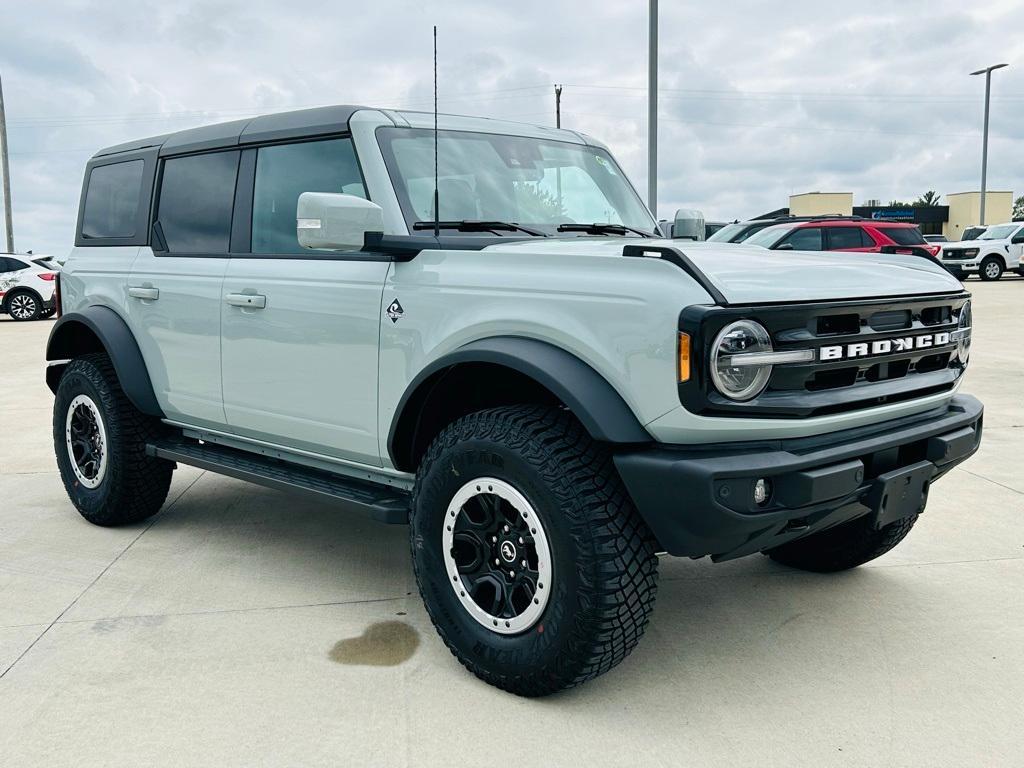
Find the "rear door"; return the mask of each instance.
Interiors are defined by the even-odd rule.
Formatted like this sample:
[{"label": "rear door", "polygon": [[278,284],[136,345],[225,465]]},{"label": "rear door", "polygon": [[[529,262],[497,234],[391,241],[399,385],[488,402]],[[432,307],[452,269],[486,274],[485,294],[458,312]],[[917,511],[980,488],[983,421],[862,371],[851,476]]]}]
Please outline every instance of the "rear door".
[{"label": "rear door", "polygon": [[288,447],[376,465],[380,465],[377,419],[378,349],[383,286],[390,263],[384,257],[301,249],[296,236],[297,196],[306,191],[344,193],[367,197],[350,137],[339,137],[265,146],[243,150],[241,184],[250,194],[240,195],[236,214],[236,247],[225,278],[222,308],[222,362],[225,411],[232,433]]},{"label": "rear door", "polygon": [[223,281],[228,262],[231,222],[240,152],[231,150],[164,158],[158,186],[152,247],[141,248],[128,280],[128,312],[158,399],[169,418],[198,426],[223,427],[225,421],[221,388],[220,330]]},{"label": "rear door", "polygon": [[847,226],[843,227],[826,227],[828,250],[863,252],[879,251],[880,247],[862,227],[856,226]]}]

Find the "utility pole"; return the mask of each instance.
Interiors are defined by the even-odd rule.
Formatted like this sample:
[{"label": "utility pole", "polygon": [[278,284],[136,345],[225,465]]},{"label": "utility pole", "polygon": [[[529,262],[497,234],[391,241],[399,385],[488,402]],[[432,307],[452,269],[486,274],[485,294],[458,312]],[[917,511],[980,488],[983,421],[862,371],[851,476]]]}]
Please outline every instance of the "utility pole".
[{"label": "utility pole", "polygon": [[556,84],[554,87],[556,119],[556,128],[561,128],[561,101],[562,85]]},{"label": "utility pole", "polygon": [[1001,63],[970,73],[973,76],[984,74],[986,78],[985,93],[983,141],[981,187],[980,212],[980,225],[985,225],[985,220],[987,189],[987,163],[991,82],[991,72],[1009,65],[1005,63]]},{"label": "utility pole", "polygon": [[657,220],[657,150],[658,128],[657,122],[658,86],[658,4],[657,0],[649,0],[649,44],[648,77],[648,207]]},{"label": "utility pole", "polygon": [[6,247],[8,253],[14,253],[14,243],[10,183],[8,146],[5,113],[2,84],[2,78],[0,78],[0,164],[2,164],[2,192],[4,200],[4,208]]}]

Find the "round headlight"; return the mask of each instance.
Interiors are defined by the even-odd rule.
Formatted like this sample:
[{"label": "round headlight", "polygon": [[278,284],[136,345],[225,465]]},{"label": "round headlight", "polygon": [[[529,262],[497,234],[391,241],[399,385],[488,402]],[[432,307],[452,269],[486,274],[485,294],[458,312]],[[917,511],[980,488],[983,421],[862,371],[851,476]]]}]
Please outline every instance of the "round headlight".
[{"label": "round headlight", "polygon": [[958,337],[957,344],[957,355],[963,365],[966,365],[969,357],[971,344],[972,316],[971,302],[969,299],[961,309],[959,314],[957,330]]},{"label": "round headlight", "polygon": [[748,400],[760,394],[768,383],[773,367],[769,364],[751,364],[741,356],[747,353],[760,353],[771,352],[773,348],[769,334],[760,324],[749,320],[739,320],[725,327],[715,338],[711,354],[710,369],[712,381],[720,393],[733,400],[740,401]]}]

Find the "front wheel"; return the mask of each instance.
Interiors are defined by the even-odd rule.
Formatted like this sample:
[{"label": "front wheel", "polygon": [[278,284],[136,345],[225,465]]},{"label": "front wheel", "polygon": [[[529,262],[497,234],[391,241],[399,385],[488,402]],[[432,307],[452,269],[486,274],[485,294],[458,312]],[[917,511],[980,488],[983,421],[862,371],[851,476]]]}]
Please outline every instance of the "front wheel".
[{"label": "front wheel", "polygon": [[979,274],[982,280],[987,281],[995,281],[1001,278],[1004,268],[1002,261],[996,257],[988,257],[982,261],[979,270]]},{"label": "front wheel", "polygon": [[93,354],[71,361],[63,373],[54,399],[53,434],[56,459],[66,491],[80,514],[91,523],[102,526],[115,526],[138,522],[151,516],[159,510],[167,496],[174,464],[146,455],[146,444],[161,429],[158,421],[139,412],[122,391],[110,361],[104,354]]},{"label": "front wheel", "polygon": [[656,593],[657,563],[654,542],[621,483],[608,452],[594,443],[569,412],[540,406],[515,406],[477,412],[452,423],[432,444],[422,462],[414,490],[410,539],[417,583],[428,612],[440,636],[461,663],[486,682],[521,696],[541,696],[576,685],[612,669],[631,652],[644,632]]},{"label": "front wheel", "polygon": [[879,557],[892,549],[907,536],[917,519],[917,514],[875,529],[873,516],[869,515],[850,521],[764,552],[772,559],[784,565],[803,570],[821,573],[836,572],[853,568]]}]

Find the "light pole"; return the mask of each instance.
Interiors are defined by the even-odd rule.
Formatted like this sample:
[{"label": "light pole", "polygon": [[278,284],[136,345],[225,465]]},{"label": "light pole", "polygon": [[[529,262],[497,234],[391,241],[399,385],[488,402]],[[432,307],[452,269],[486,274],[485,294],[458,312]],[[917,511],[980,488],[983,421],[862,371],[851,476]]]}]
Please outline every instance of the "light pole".
[{"label": "light pole", "polygon": [[657,140],[658,136],[657,117],[658,59],[658,0],[649,0],[649,49],[648,72],[648,205],[656,221],[658,216],[657,207]]},{"label": "light pole", "polygon": [[1007,67],[1008,63],[1001,63],[970,73],[973,76],[984,74],[986,78],[985,94],[982,165],[980,211],[980,225],[985,225],[986,192],[987,188],[987,162],[990,102],[991,80],[991,75],[994,70]]},{"label": "light pole", "polygon": [[14,245],[9,165],[9,158],[2,86],[2,81],[0,81],[0,165],[2,165],[2,180],[0,184],[4,200],[4,214],[7,252],[14,253]]}]

